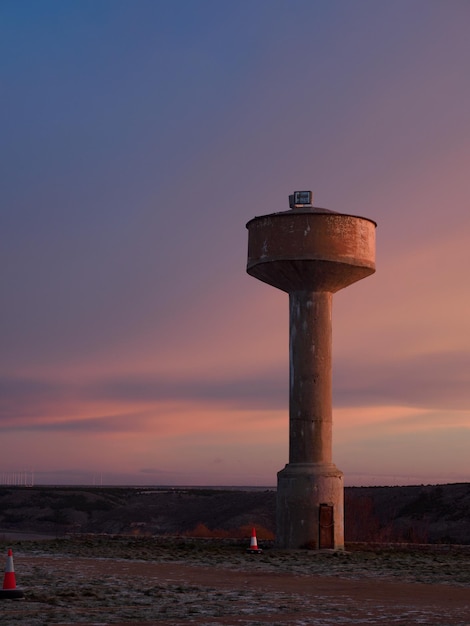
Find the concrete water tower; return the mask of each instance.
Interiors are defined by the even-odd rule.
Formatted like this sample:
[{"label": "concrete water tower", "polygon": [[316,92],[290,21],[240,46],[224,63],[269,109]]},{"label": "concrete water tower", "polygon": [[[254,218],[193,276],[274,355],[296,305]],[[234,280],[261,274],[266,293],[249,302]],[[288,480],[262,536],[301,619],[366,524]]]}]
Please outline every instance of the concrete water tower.
[{"label": "concrete water tower", "polygon": [[369,219],[313,207],[311,191],[299,191],[288,197],[291,210],[256,217],[247,223],[249,234],[247,271],[250,275],[289,294],[289,345],[290,367],[289,418],[289,463],[278,474],[276,544],[283,548],[331,548],[340,549],[344,548],[343,473],[332,463],[332,294],[375,272],[375,222]]}]

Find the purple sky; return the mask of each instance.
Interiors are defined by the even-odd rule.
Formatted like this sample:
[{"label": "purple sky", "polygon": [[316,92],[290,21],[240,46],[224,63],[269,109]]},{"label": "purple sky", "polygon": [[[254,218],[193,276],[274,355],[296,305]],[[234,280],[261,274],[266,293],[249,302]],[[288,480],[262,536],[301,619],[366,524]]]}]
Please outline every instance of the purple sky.
[{"label": "purple sky", "polygon": [[98,0],[5,0],[0,4],[1,210],[1,475],[33,467],[37,483],[89,483],[101,475],[106,483],[155,484],[275,485],[277,473],[288,460],[288,296],[246,275],[247,221],[256,215],[288,209],[288,195],[295,189],[313,189],[316,205],[367,217],[377,221],[377,274],[334,296],[334,461],[345,473],[346,484],[397,484],[470,481],[470,171],[470,5],[467,1],[230,0]]}]

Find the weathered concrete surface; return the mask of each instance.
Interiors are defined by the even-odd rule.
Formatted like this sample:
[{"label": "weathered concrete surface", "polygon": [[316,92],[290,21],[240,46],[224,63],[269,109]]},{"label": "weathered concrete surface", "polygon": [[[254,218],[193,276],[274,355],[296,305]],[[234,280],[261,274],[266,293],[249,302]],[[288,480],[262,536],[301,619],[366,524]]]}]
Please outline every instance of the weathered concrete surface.
[{"label": "weathered concrete surface", "polygon": [[254,218],[247,225],[249,233],[247,272],[260,280],[289,293],[290,333],[289,463],[278,475],[276,544],[281,548],[344,548],[343,474],[332,462],[332,294],[341,289],[375,272],[375,222],[365,218],[308,207]]},{"label": "weathered concrete surface", "polygon": [[328,292],[296,292],[289,294],[290,314],[289,345],[290,367],[289,426],[290,424],[289,463],[331,463],[332,453],[332,294]]},{"label": "weathered concrete surface", "polygon": [[[314,549],[329,548],[344,549],[344,490],[343,473],[333,464],[298,463],[294,464],[289,463],[278,474],[276,518],[276,546],[288,549],[305,548]],[[321,524],[319,511],[322,504],[333,508],[332,528],[321,528]],[[327,543],[321,541],[321,537],[323,530],[327,536]]]},{"label": "weathered concrete surface", "polygon": [[[332,462],[332,293],[296,291],[289,294],[290,314],[290,345],[289,464],[278,475],[277,508],[276,514],[277,544],[285,548],[295,548],[306,546],[311,548],[332,547],[339,549],[344,548],[343,474]],[[327,546],[320,544],[320,519],[319,510],[321,505],[333,506],[333,525],[334,533]]]},{"label": "weathered concrete surface", "polygon": [[289,293],[298,290],[335,292],[375,272],[375,222],[365,218],[330,212],[313,208],[309,211],[303,210],[292,210],[254,218],[247,225],[249,233],[247,272],[260,280]]}]

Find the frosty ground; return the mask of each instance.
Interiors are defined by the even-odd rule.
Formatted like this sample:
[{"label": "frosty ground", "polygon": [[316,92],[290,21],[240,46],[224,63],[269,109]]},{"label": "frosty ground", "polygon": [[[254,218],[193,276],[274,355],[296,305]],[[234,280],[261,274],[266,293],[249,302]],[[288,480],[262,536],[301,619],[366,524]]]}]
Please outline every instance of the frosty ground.
[{"label": "frosty ground", "polygon": [[365,625],[375,624],[392,625],[468,626],[470,622],[470,551],[467,547],[447,546],[419,547],[349,546],[345,552],[280,551],[267,542],[261,555],[246,553],[248,543],[232,540],[207,540],[176,537],[112,537],[82,536],[72,538],[36,541],[3,542],[4,554],[8,547],[13,547],[17,586],[25,592],[25,599],[18,601],[5,600],[0,604],[1,626],[20,625],[36,626],[81,624],[92,626],[117,625],[138,626],[187,624],[233,626],[252,626],[264,624],[300,626]]}]

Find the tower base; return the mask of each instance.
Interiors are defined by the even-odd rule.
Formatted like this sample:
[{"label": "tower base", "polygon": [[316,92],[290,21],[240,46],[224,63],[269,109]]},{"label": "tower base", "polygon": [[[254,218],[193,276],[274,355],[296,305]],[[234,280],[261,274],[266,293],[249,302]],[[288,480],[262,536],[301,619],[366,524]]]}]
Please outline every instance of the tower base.
[{"label": "tower base", "polygon": [[276,536],[276,546],[285,549],[344,549],[344,494],[343,473],[333,464],[322,464],[299,463],[286,465],[278,474],[276,518],[277,523]]}]

